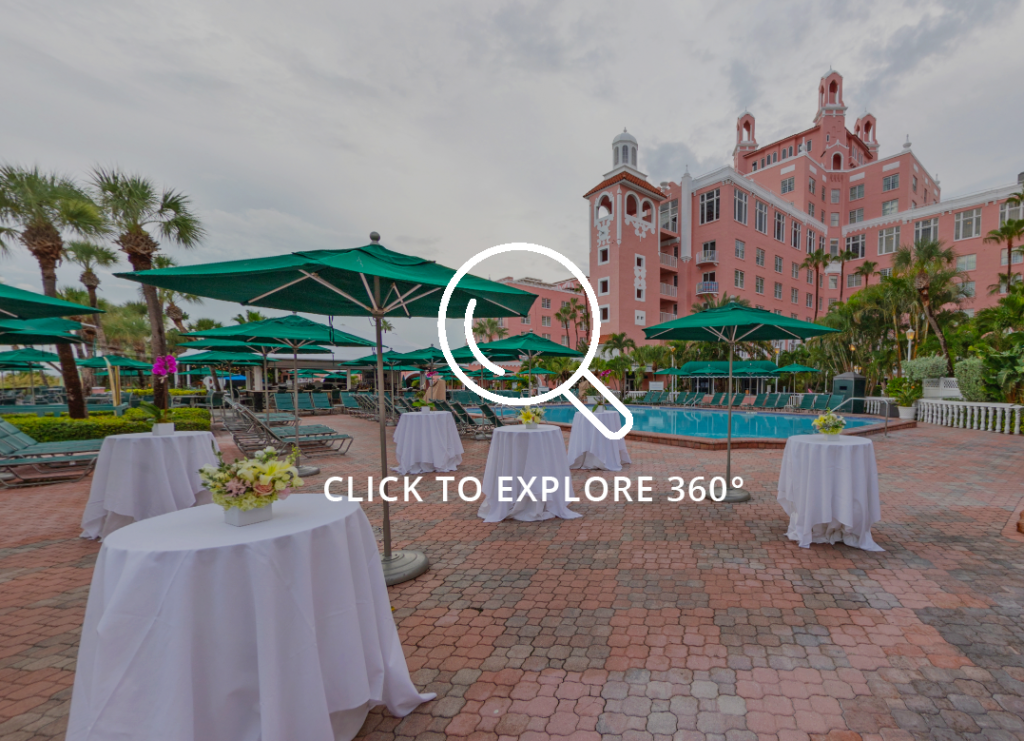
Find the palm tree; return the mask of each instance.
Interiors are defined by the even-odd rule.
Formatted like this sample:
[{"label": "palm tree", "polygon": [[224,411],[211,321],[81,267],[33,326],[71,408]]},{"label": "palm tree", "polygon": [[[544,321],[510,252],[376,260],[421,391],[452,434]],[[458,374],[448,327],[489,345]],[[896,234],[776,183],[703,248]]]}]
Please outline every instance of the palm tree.
[{"label": "palm tree", "polygon": [[652,378],[656,379],[657,374],[659,369],[663,369],[671,363],[671,351],[667,346],[650,344],[637,347],[632,354],[632,357],[641,370],[641,376],[646,374],[646,367],[651,366]]},{"label": "palm tree", "polygon": [[478,321],[474,324],[473,329],[475,337],[489,343],[493,338],[502,339],[508,335],[508,330],[500,324],[498,320],[494,318],[486,318]]},{"label": "palm tree", "polygon": [[845,262],[859,258],[859,253],[848,250],[842,250],[837,255],[832,257],[832,262],[836,262],[840,265],[839,286],[840,292],[839,301],[843,301],[845,278],[844,272],[845,266]]},{"label": "palm tree", "polygon": [[691,305],[691,313],[698,313],[710,309],[721,308],[733,303],[750,308],[751,305],[749,300],[738,296],[730,296],[727,291],[723,291],[722,295],[719,297],[712,295]]},{"label": "palm tree", "polygon": [[[37,168],[27,169],[6,165],[0,168],[0,244],[7,237],[16,236],[36,259],[40,266],[44,295],[57,297],[57,282],[56,269],[65,255],[65,246],[61,232],[70,232],[87,238],[105,233],[106,224],[99,208],[81,188],[70,179],[60,175],[40,172]],[[69,416],[81,419],[87,416],[81,381],[71,348],[68,344],[58,344],[57,349],[67,396]]]},{"label": "palm tree", "polygon": [[[151,269],[159,245],[150,230],[158,237],[185,248],[197,247],[206,233],[192,209],[189,197],[174,190],[158,191],[151,181],[137,175],[125,174],[119,171],[96,168],[93,173],[92,182],[98,194],[98,199],[117,233],[115,241],[126,254],[134,271]],[[155,286],[144,285],[142,290],[145,297],[151,331],[151,350],[154,356],[167,355],[167,346],[162,309]],[[154,376],[154,404],[167,408],[167,376]]]},{"label": "palm tree", "polygon": [[575,346],[578,348],[580,344],[580,328],[581,322],[585,327],[585,331],[584,338],[585,342],[589,342],[590,327],[589,312],[587,302],[582,302],[578,299],[574,297],[569,302],[568,307],[576,332],[576,339]]},{"label": "palm tree", "polygon": [[874,275],[878,264],[877,262],[870,261],[864,261],[852,274],[861,276],[864,280],[864,288],[867,288],[869,284],[869,280],[870,276]]},{"label": "palm tree", "polygon": [[610,335],[603,345],[602,353],[610,357],[614,355],[617,350],[620,355],[625,355],[628,351],[637,349],[636,343],[623,332]]},{"label": "palm tree", "polygon": [[566,335],[566,345],[568,346],[571,338],[569,328],[575,318],[568,304],[562,307],[554,313],[554,317],[564,328]]},{"label": "palm tree", "polygon": [[260,312],[252,309],[248,309],[243,313],[238,314],[231,320],[238,324],[246,324],[266,320],[268,317]]},{"label": "palm tree", "polygon": [[990,230],[983,240],[984,243],[993,243],[998,244],[1005,243],[1006,248],[1007,260],[1006,287],[1010,286],[1013,282],[1012,257],[1014,250],[1014,242],[1024,238],[1024,220],[1012,219],[1003,223],[999,229]]},{"label": "palm tree", "polygon": [[[183,321],[188,317],[181,308],[178,302],[189,303],[203,303],[202,298],[196,295],[170,289],[159,288],[157,292],[161,310],[173,323],[179,333],[187,331]],[[164,255],[156,255],[153,260],[153,268],[162,269],[176,266],[176,262],[171,257]]]},{"label": "palm tree", "polygon": [[200,318],[191,323],[190,331],[197,332],[218,328],[224,326],[219,322],[209,318]]},{"label": "palm tree", "polygon": [[[87,241],[72,241],[67,244],[66,253],[67,260],[77,265],[83,269],[79,279],[86,289],[88,305],[94,308],[99,308],[99,301],[97,291],[100,281],[94,270],[97,267],[110,267],[118,263],[118,255],[116,251],[110,248]],[[91,314],[82,324],[92,324],[100,348],[107,346],[99,313]]]},{"label": "palm tree", "polygon": [[823,250],[819,249],[808,255],[801,264],[801,269],[808,269],[814,271],[815,296],[814,301],[814,319],[817,320],[819,309],[820,273],[832,262],[832,256]]},{"label": "palm tree", "polygon": [[894,271],[911,282],[916,292],[921,309],[928,323],[938,340],[943,353],[946,357],[949,375],[954,376],[953,363],[948,350],[946,337],[936,319],[936,312],[949,303],[959,305],[967,296],[963,284],[964,273],[957,269],[957,253],[951,248],[945,247],[941,242],[920,240],[912,246],[902,246],[896,250],[893,261]]}]

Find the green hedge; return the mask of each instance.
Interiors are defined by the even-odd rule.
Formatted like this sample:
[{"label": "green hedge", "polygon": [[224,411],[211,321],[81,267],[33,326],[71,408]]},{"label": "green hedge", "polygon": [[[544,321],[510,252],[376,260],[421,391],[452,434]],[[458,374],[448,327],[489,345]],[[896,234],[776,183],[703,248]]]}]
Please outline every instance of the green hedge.
[{"label": "green hedge", "polygon": [[[152,431],[152,423],[141,409],[129,409],[119,418],[110,413],[91,414],[86,420],[71,419],[67,417],[38,417],[34,415],[7,415],[3,418],[39,442],[57,442],[71,440],[87,440],[103,438],[109,435]],[[170,412],[177,431],[210,431],[210,411],[202,409],[177,409]]]},{"label": "green hedge", "polygon": [[[177,388],[167,390],[171,396],[188,396],[201,395],[207,393],[205,388],[194,387],[196,388],[181,389]],[[130,393],[140,396],[152,396],[154,392],[152,388],[146,388],[142,389],[136,388],[122,388],[122,397]]]}]

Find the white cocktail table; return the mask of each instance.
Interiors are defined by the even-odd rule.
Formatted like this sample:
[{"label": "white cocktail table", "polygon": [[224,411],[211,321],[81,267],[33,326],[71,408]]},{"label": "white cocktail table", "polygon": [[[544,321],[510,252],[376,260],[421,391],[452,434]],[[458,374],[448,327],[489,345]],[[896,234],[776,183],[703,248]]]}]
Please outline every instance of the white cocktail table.
[{"label": "white cocktail table", "polygon": [[[568,449],[568,461],[571,469],[602,469],[612,471],[620,471],[623,464],[630,464],[631,460],[626,448],[625,439],[613,440],[608,438],[580,412],[576,412],[573,420]],[[619,413],[614,410],[594,413],[598,420],[614,433],[621,428],[621,419]]]},{"label": "white cocktail table", "polygon": [[403,474],[455,471],[461,463],[464,450],[452,414],[445,411],[408,412],[401,415],[393,436],[396,446],[398,465],[392,469]]}]

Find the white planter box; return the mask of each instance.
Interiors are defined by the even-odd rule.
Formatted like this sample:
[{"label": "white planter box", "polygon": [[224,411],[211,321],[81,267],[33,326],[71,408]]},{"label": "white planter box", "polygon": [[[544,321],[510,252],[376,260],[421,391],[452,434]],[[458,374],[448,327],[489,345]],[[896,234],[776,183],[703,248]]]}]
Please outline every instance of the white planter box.
[{"label": "white planter box", "polygon": [[272,519],[272,502],[262,507],[245,511],[240,510],[236,507],[232,507],[224,510],[224,517],[227,524],[240,527],[267,521]]},{"label": "white planter box", "polygon": [[152,434],[156,436],[162,436],[173,435],[175,431],[175,427],[174,423],[159,423],[153,425]]}]

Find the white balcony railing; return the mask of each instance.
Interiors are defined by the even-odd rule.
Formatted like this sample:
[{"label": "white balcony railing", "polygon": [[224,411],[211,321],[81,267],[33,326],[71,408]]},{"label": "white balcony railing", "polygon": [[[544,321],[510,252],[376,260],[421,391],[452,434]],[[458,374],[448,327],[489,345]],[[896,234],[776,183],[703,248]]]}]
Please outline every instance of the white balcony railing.
[{"label": "white balcony railing", "polygon": [[696,284],[696,295],[709,294],[717,294],[719,291],[719,285],[717,281],[703,281]]},{"label": "white balcony railing", "polygon": [[677,314],[662,312],[660,314],[660,322],[665,322],[672,321],[678,318]]},{"label": "white balcony railing", "polygon": [[706,251],[698,252],[696,256],[696,264],[705,264],[709,263],[718,264],[717,251],[711,250],[713,251]]},{"label": "white balcony railing", "polygon": [[678,292],[677,287],[671,284],[661,283],[660,286],[660,293],[665,296],[676,297]]},{"label": "white balcony railing", "polygon": [[675,256],[670,254],[664,253],[659,253],[659,258],[661,264],[671,268],[676,268],[678,260]]}]

